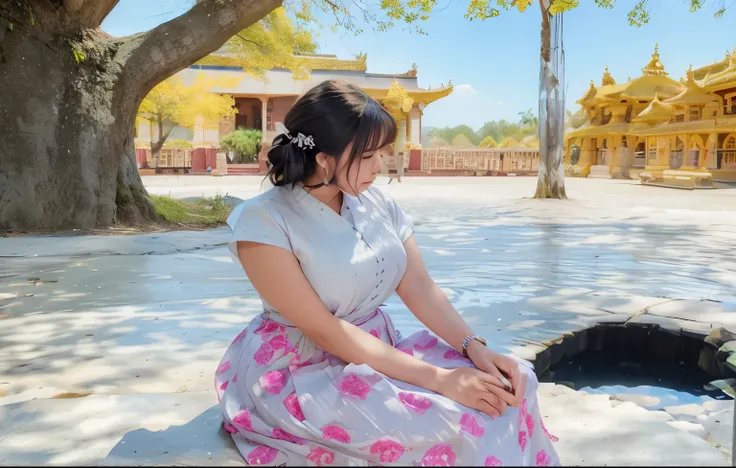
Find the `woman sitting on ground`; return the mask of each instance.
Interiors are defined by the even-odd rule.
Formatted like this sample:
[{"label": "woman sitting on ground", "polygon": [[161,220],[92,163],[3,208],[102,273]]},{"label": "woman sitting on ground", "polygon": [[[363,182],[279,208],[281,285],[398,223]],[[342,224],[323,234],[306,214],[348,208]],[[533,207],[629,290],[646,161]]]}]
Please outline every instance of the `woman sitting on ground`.
[{"label": "woman sitting on ground", "polygon": [[[380,105],[355,86],[328,80],[309,91],[293,105],[268,155],[271,166],[269,178],[276,187],[239,205],[228,220],[233,232],[230,247],[263,301],[264,312],[233,340],[216,372],[216,385],[225,425],[247,462],[252,465],[347,465],[384,464],[435,466],[470,465],[558,465],[559,461],[540,416],[536,395],[537,381],[529,364],[494,352],[472,331],[427,273],[408,218],[393,200],[371,185],[381,171],[382,150],[396,138],[396,122]],[[395,292],[427,329],[403,339],[387,314],[378,307]]]}]

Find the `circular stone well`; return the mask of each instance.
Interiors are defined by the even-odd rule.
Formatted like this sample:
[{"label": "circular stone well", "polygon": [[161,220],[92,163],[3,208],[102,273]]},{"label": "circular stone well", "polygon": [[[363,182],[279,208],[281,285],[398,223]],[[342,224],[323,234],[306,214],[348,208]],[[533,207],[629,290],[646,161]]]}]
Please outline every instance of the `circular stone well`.
[{"label": "circular stone well", "polygon": [[658,387],[688,394],[696,397],[709,396],[715,399],[729,398],[723,393],[733,395],[732,387],[736,387],[736,355],[730,356],[736,349],[736,336],[724,329],[717,329],[707,335],[680,330],[674,331],[663,328],[658,325],[642,324],[610,323],[598,325],[572,334],[553,344],[537,355],[534,364],[540,382],[552,382],[568,386],[574,389],[616,386],[631,388],[641,386]]}]

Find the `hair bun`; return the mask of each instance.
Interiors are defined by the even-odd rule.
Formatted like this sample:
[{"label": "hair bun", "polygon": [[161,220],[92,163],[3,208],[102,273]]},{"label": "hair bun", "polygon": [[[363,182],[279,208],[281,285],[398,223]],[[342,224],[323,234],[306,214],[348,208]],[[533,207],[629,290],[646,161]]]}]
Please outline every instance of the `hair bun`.
[{"label": "hair bun", "polygon": [[302,182],[311,174],[314,173],[316,166],[316,158],[307,154],[306,150],[293,143],[286,135],[280,134],[274,139],[273,144],[268,153],[268,159],[272,166],[269,172],[269,178],[272,184],[276,186],[280,186]]}]

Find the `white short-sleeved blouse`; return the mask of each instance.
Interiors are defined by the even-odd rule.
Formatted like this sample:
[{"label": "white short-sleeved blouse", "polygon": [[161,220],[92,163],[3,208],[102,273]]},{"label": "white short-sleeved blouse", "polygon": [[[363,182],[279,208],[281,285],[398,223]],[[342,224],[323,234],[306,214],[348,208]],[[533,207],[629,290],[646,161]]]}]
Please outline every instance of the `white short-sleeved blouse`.
[{"label": "white short-sleeved blouse", "polygon": [[[341,216],[308,193],[301,184],[293,187],[276,187],[238,205],[226,221],[233,232],[229,248],[238,262],[237,241],[248,241],[275,246],[292,252],[297,258],[306,277],[325,305],[336,316],[349,320],[374,310],[394,293],[406,270],[406,253],[403,244],[414,232],[408,217],[390,196],[373,187],[355,197],[344,193]],[[264,301],[264,309],[271,313],[279,313]]]}]

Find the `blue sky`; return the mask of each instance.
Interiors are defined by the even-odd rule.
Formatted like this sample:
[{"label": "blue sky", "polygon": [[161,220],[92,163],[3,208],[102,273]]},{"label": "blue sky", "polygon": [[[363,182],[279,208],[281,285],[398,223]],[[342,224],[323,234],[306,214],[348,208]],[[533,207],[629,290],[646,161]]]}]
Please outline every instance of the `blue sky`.
[{"label": "blue sky", "polygon": [[[435,86],[452,81],[456,89],[452,95],[426,107],[423,122],[424,126],[450,126],[465,124],[478,129],[485,121],[501,119],[517,120],[518,112],[530,108],[536,109],[539,60],[540,13],[535,7],[522,14],[515,11],[501,12],[503,16],[483,22],[466,20],[463,16],[469,0],[438,0],[437,10],[423,28],[428,34],[424,36],[409,32],[400,27],[387,32],[366,32],[359,36],[343,33],[320,32],[317,38],[321,53],[333,53],[346,59],[360,52],[368,53],[368,71],[379,73],[400,73],[408,70],[413,62],[418,64],[420,87]],[[606,64],[618,82],[637,77],[650,58],[654,45],[658,42],[662,62],[672,77],[678,80],[692,63],[696,68],[724,58],[726,51],[734,51],[736,39],[727,26],[736,20],[736,7],[720,19],[714,19],[711,2],[700,12],[690,13],[686,0],[652,0],[651,23],[639,28],[629,27],[626,15],[636,0],[618,0],[614,10],[598,9],[592,0],[580,0],[580,6],[565,16],[565,40],[567,69],[568,109],[577,110],[575,102],[587,89],[592,78],[598,85]],[[122,0],[101,26],[110,34],[120,36],[146,30],[186,11],[192,0]]]}]

